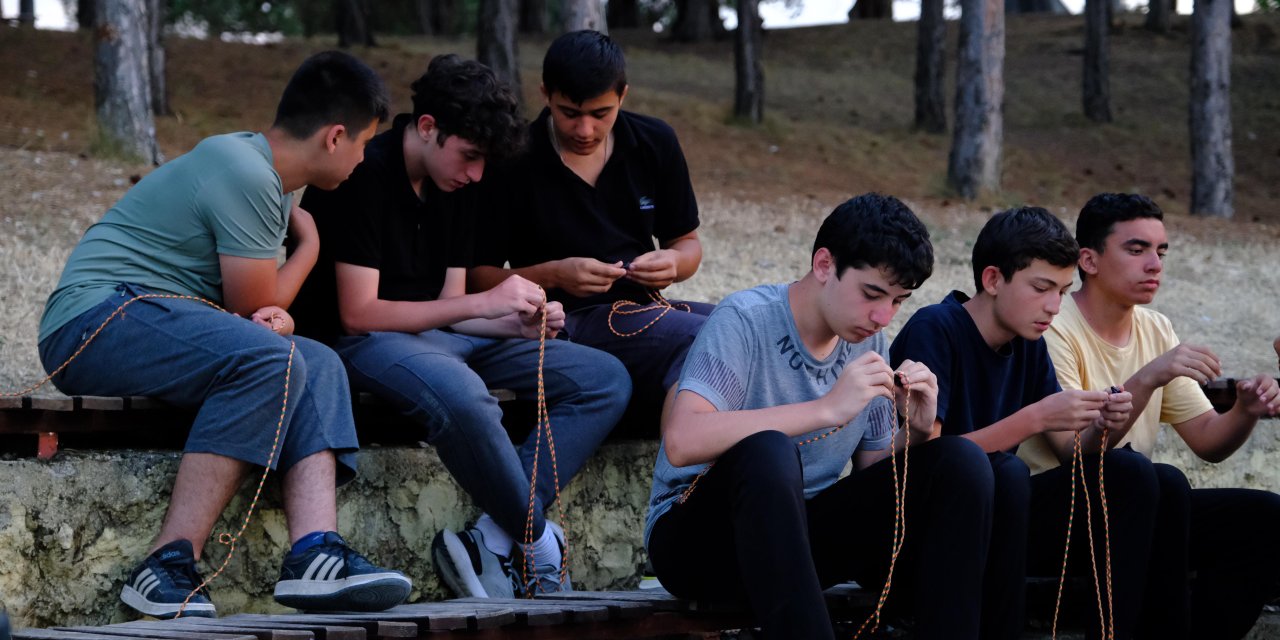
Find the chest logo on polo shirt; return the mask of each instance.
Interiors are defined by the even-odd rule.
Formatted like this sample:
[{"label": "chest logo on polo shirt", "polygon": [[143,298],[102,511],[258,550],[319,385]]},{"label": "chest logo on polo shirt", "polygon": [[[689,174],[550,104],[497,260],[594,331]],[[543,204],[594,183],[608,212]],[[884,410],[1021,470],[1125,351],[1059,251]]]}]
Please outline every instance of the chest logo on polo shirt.
[{"label": "chest logo on polo shirt", "polygon": [[643,196],[639,198],[638,204],[641,211],[647,211],[652,210],[656,207],[653,199],[647,196]]}]

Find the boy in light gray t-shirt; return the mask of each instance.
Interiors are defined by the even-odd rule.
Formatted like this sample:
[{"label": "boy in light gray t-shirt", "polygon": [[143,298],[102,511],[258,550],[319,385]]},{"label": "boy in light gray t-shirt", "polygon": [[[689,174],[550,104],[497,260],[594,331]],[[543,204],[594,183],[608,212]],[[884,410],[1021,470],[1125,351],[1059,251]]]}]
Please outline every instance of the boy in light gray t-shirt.
[{"label": "boy in light gray t-shirt", "polygon": [[[873,588],[885,582],[895,532],[894,478],[888,449],[912,443],[904,546],[897,560],[889,606],[914,613],[916,638],[977,638],[982,597],[982,573],[989,539],[993,483],[989,463],[979,447],[963,439],[935,437],[936,377],[922,364],[907,361],[895,372],[886,364],[886,341],[880,333],[904,301],[931,273],[933,257],[926,229],[910,210],[895,198],[868,193],[841,204],[823,223],[813,248],[811,272],[795,283],[754,288],[727,297],[710,316],[690,350],[671,406],[663,422],[663,441],[656,467],[644,539],[657,576],[673,595],[704,600],[734,600],[748,604],[767,637],[833,638],[821,589],[851,579]],[[898,413],[910,412],[909,427],[891,436],[896,400]],[[842,480],[839,475],[852,456],[854,471]],[[895,376],[907,390],[895,389]]]}]

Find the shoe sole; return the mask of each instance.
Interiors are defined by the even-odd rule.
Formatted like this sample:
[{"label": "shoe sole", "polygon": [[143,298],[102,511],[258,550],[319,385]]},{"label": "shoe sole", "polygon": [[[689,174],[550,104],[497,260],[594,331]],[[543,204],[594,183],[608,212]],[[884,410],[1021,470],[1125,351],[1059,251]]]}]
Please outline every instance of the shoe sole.
[{"label": "shoe sole", "polygon": [[[446,529],[441,531],[441,539],[448,562],[444,562],[441,558],[436,557],[436,567],[442,578],[451,589],[462,597],[490,598],[472,567],[470,555],[461,539],[452,531]],[[439,555],[439,549],[434,549],[435,555]]]},{"label": "shoe sole", "polygon": [[409,595],[412,585],[408,578],[394,573],[382,573],[350,577],[339,580],[286,580],[277,583],[273,599],[282,605],[305,611],[382,611],[402,603]]},{"label": "shoe sole", "polygon": [[190,603],[183,609],[180,603],[160,603],[149,601],[146,597],[131,586],[127,585],[122,588],[120,597],[124,603],[142,614],[161,619],[171,619],[177,616],[180,609],[182,610],[182,617],[202,617],[213,618],[217,617],[216,608],[212,603]]}]

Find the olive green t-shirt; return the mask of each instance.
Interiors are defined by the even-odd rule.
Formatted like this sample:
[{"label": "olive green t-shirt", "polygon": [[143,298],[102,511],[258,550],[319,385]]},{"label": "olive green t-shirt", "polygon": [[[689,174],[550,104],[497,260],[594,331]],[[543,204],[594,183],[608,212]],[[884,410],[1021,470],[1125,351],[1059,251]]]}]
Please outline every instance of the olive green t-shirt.
[{"label": "olive green t-shirt", "polygon": [[160,292],[196,296],[221,304],[222,288],[219,255],[259,259],[275,258],[285,236],[292,195],[283,193],[281,180],[273,166],[270,145],[261,133],[240,132],[206,138],[191,151],[159,167],[130,189],[99,221],[88,229],[70,256],[56,288],[47,301],[40,326],[40,341],[103,300],[121,283],[131,283]]}]

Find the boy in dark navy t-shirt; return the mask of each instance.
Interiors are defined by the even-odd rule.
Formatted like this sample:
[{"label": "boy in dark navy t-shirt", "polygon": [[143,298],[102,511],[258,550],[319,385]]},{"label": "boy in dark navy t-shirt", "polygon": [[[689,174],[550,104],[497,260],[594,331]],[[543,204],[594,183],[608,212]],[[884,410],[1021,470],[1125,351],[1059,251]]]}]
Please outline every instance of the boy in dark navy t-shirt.
[{"label": "boy in dark navy t-shirt", "polygon": [[[576,31],[554,40],[544,59],[542,92],[547,106],[530,127],[530,147],[516,159],[497,170],[480,185],[486,210],[495,220],[477,242],[476,267],[468,271],[468,286],[477,291],[491,288],[513,273],[546,287],[551,299],[563,303],[567,315],[564,329],[569,340],[617,355],[633,377],[635,414],[647,424],[656,423],[657,410],[678,375],[687,350],[713,305],[678,300],[673,311],[658,303],[663,289],[692,276],[701,262],[698,210],[685,159],[673,129],[662,120],[621,110],[628,90],[624,58],[620,47],[607,36],[594,31]],[[624,303],[626,313],[613,313],[614,303]]]},{"label": "boy in dark navy t-shirt", "polygon": [[[1059,575],[1072,477],[1067,473],[1030,475],[1026,464],[1014,455],[1018,445],[1035,434],[1053,431],[1075,432],[1124,423],[1133,404],[1127,392],[1061,390],[1042,335],[1048,329],[1073,278],[1078,246],[1060,220],[1042,208],[1026,207],[998,213],[982,228],[973,250],[975,297],[954,290],[941,303],[922,308],[908,321],[890,348],[891,362],[910,360],[925,363],[939,378],[937,425],[942,434],[965,437],[988,452],[996,484],[991,543],[984,580],[988,595],[982,609],[982,638],[1018,638],[1024,628],[1025,574]],[[1149,502],[1155,484],[1149,461],[1131,451],[1113,450],[1106,457],[1116,637],[1131,638],[1141,604],[1154,507]],[[1097,454],[1086,457],[1085,473],[1094,506],[1098,505]],[[1083,532],[1074,546],[1072,572],[1089,572]],[[1101,541],[1103,522],[1095,517],[1095,536]],[[1085,532],[1083,507],[1074,531]],[[1094,634],[1097,623],[1085,627]]]}]

